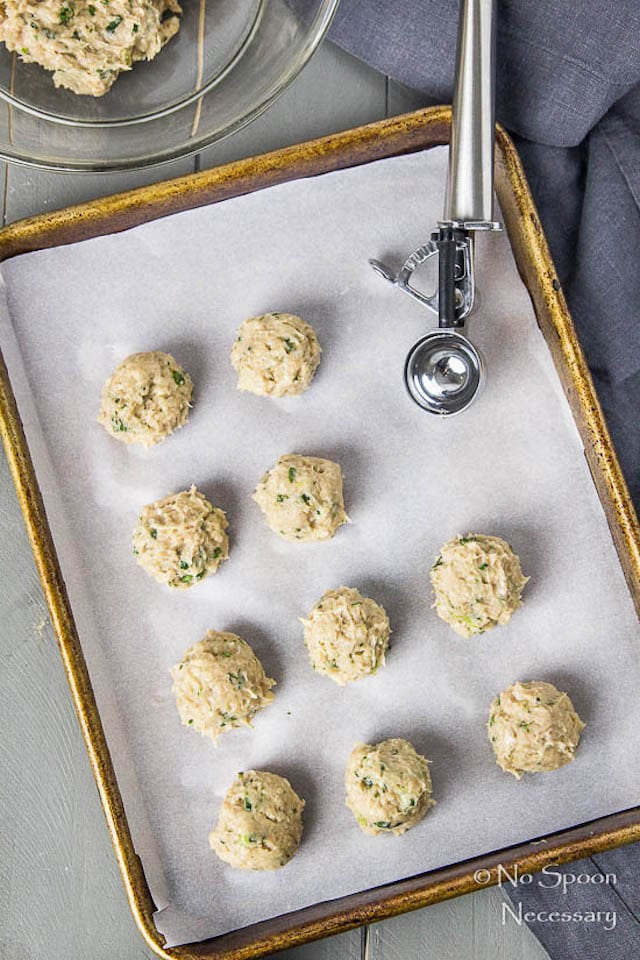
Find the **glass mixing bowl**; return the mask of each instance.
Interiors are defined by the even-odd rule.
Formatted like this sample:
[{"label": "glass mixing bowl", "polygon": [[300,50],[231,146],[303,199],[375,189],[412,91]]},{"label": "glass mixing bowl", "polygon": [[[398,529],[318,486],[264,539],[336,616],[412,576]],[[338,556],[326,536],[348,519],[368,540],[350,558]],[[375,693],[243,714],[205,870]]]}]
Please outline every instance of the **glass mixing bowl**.
[{"label": "glass mixing bowl", "polygon": [[90,172],[121,170],[160,163],[194,153],[242,128],[270,105],[295,78],[326,34],[339,0],[182,0],[183,12],[180,31],[152,61],[137,63],[131,71],[121,74],[109,92],[102,97],[79,96],[67,90],[55,88],[50,73],[35,64],[26,64],[0,44],[0,159],[63,171]]}]

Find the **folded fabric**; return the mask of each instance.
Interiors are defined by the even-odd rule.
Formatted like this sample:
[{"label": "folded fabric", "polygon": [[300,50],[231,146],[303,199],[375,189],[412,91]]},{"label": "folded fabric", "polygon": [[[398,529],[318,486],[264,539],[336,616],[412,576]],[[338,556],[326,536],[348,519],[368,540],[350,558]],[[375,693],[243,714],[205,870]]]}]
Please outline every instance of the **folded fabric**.
[{"label": "folded fabric", "polygon": [[526,923],[554,960],[632,960],[640,955],[640,889],[638,883],[640,868],[640,850],[636,844],[561,866],[550,866],[546,872],[512,886],[508,878],[503,882],[502,891],[507,899],[503,907],[502,923],[521,925]]},{"label": "folded fabric", "polygon": [[[498,0],[497,82],[496,117],[512,134],[521,156],[562,283],[636,508],[640,509],[640,271],[637,260],[640,243],[640,9],[637,0],[583,0],[575,5],[562,0]],[[535,918],[528,924],[553,958],[564,960],[623,960],[640,955],[640,844],[555,869],[568,879],[566,896],[551,884],[534,883],[503,888],[515,908]],[[423,94],[425,103],[451,102],[459,4],[454,0],[342,0],[330,34],[331,40],[384,73]],[[614,874],[616,883],[570,883],[571,876]],[[548,921],[548,915],[559,911],[572,914],[572,920]],[[589,915],[616,912],[615,925]]]}]

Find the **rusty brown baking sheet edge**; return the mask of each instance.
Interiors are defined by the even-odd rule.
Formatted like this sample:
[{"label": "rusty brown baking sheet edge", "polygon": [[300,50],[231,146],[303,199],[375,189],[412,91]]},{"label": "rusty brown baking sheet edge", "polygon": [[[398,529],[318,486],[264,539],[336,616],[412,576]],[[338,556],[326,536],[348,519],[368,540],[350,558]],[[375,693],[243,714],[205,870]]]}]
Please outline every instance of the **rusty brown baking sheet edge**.
[{"label": "rusty brown baking sheet edge", "polygon": [[[473,872],[488,869],[490,877],[482,886],[497,882],[498,864],[524,872],[538,871],[546,864],[567,861],[640,839],[640,807],[611,815],[549,836],[412,878],[314,906],[202,942],[165,950],[153,920],[153,906],[140,861],[134,850],[116,779],[22,426],[4,362],[0,356],[0,430],[91,763],[132,912],[147,945],[160,956],[246,960],[478,889]],[[434,107],[214,169],[21,221],[0,230],[0,260],[30,251],[127,229],[140,223],[300,177],[310,176],[448,142],[450,108]],[[636,608],[640,612],[640,528],[566,305],[516,151],[506,133],[499,129],[496,150],[496,189],[520,274],[526,283],[579,430],[587,458]]]}]

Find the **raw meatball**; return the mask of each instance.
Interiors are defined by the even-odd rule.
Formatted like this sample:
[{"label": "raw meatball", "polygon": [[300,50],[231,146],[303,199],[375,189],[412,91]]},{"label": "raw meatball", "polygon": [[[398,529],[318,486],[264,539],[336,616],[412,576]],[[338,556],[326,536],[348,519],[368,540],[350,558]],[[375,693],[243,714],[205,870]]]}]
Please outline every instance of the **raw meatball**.
[{"label": "raw meatball", "polygon": [[344,509],[342,485],[342,472],[340,466],[332,461],[320,458],[292,454],[281,457],[263,477],[252,497],[262,510],[271,529],[282,538],[289,541],[315,541],[331,539],[340,525],[350,522]]},{"label": "raw meatball", "polygon": [[215,573],[222,562],[228,558],[228,538],[226,531],[228,524],[224,511],[212,505],[193,485],[189,490],[174,494],[144,507],[133,535],[133,552],[138,563],[159,582],[177,588],[188,588],[204,578]]},{"label": "raw meatball", "polygon": [[231,353],[231,362],[238,374],[238,388],[262,396],[282,397],[301,394],[309,387],[320,361],[321,349],[312,326],[296,315],[285,313],[268,313],[246,320],[241,326]]},{"label": "raw meatball", "polygon": [[187,421],[193,390],[192,379],[170,354],[158,351],[130,355],[118,365],[103,387],[98,420],[113,437],[127,444],[138,443],[147,448],[159,443]]},{"label": "raw meatball", "polygon": [[267,677],[262,665],[247,642],[235,634],[210,630],[203,639],[187,649],[180,663],[172,668],[173,690],[182,723],[209,737],[215,742],[220,734],[241,726],[250,726],[255,714],[273,700],[271,688],[276,682]]},{"label": "raw meatball", "polygon": [[506,689],[492,701],[488,727],[488,733],[499,767],[519,779],[524,772],[531,773],[554,770],[572,761],[585,725],[578,716],[567,693],[561,692],[551,683],[540,681],[517,682]]},{"label": "raw meatball", "polygon": [[363,597],[356,588],[341,587],[337,590],[328,590],[312,609],[307,619],[300,620],[304,626],[304,640],[307,647],[313,668],[342,686],[374,673],[384,664],[390,633],[390,625],[385,610],[372,599]]},{"label": "raw meatball", "polygon": [[427,760],[416,752],[411,743],[402,739],[388,739],[374,746],[362,743],[355,744],[350,756],[345,774],[346,804],[356,818],[362,830],[369,835],[384,833],[402,834],[416,825],[436,803],[432,799],[432,785]]},{"label": "raw meatball", "polygon": [[77,94],[98,97],[106,93],[122,71],[131,71],[133,62],[153,59],[166,43],[179,29],[181,8],[175,0],[102,0],[92,3],[83,0],[3,0],[0,12],[0,39],[25,62],[35,62],[53,73],[55,87],[65,87]]},{"label": "raw meatball", "polygon": [[451,626],[459,635],[468,638],[500,624],[508,623],[512,615],[521,605],[521,593],[529,578],[523,576],[519,558],[501,537],[468,534],[448,541],[443,547],[431,570],[431,580],[435,593],[435,606],[439,617]]},{"label": "raw meatball", "polygon": [[305,804],[286,779],[273,773],[252,770],[238,775],[225,797],[216,827],[209,835],[210,846],[221,859],[233,867],[246,870],[271,870],[284,866],[295,854],[300,844],[302,833],[302,812]]}]

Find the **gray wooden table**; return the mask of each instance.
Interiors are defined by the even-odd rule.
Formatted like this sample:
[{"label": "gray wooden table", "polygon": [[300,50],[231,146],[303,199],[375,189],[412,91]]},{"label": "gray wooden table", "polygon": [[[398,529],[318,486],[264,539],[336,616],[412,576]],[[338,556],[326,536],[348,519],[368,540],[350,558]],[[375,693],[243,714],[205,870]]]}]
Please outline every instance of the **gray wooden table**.
[{"label": "gray wooden table", "polygon": [[[0,960],[127,960],[152,957],[137,932],[128,909],[17,503],[4,456],[0,455],[0,921]],[[1,169],[4,223],[49,210],[351,127],[422,106],[420,98],[326,43],[287,93],[249,128],[196,158],[141,172],[99,176],[59,175],[19,168]],[[366,956],[371,960],[541,960],[548,956],[531,934],[508,917],[503,921],[499,891],[486,890],[424,910],[279,955],[284,960],[353,960]]]}]

